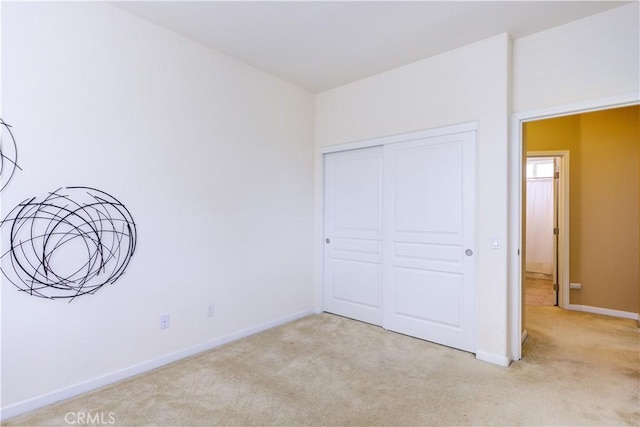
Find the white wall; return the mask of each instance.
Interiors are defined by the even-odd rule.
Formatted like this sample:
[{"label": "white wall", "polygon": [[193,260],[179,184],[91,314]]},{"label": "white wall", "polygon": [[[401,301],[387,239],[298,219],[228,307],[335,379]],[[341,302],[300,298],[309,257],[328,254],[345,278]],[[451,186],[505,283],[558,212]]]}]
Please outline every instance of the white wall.
[{"label": "white wall", "polygon": [[[311,272],[314,111],[313,95],[102,3],[2,3],[2,117],[13,126],[19,146],[21,171],[2,195],[2,215],[26,197],[41,195],[60,186],[87,185],[103,189],[121,199],[132,212],[139,228],[139,245],[129,268],[120,282],[68,304],[21,295],[4,280],[2,284],[2,408],[5,417],[83,389],[77,384],[96,384],[96,378],[110,379],[143,368],[227,337],[308,312],[312,304],[310,281],[315,277],[315,308],[320,309],[319,244],[316,253],[315,275]],[[509,92],[510,39],[502,35],[345,86],[316,95],[315,238],[321,234],[321,184],[319,147],[471,121],[479,124],[478,169],[478,350],[482,358],[502,364],[507,357],[507,124],[510,101],[518,112],[638,92],[638,4],[633,4],[514,41],[512,98]],[[489,235],[502,236],[503,250],[489,250]],[[159,315],[171,313],[171,329],[158,330]],[[216,317],[205,318],[207,303],[216,302]]]},{"label": "white wall", "polygon": [[636,2],[631,4],[578,20],[552,29],[514,40],[513,45],[513,106],[514,112],[534,110],[638,93],[640,89],[640,3]]},{"label": "white wall", "polygon": [[[507,157],[510,39],[504,34],[319,94],[316,98],[316,146],[320,147],[473,121],[478,121],[478,205],[477,292],[478,358],[502,364],[508,363],[507,344],[507,258],[506,253],[507,221]],[[316,213],[320,218],[322,200],[320,152],[316,152]],[[489,249],[489,244],[492,234],[503,239],[502,250]],[[319,295],[320,279],[316,277],[316,299]],[[321,229],[321,224],[316,223],[316,233]],[[317,254],[322,251],[318,245]],[[322,242],[318,235],[316,241]]]},{"label": "white wall", "polygon": [[[13,126],[19,150],[20,171],[2,195],[2,217],[20,201],[64,186],[79,185],[97,187],[117,197],[129,208],[138,226],[138,248],[124,276],[116,283],[70,303],[36,298],[20,293],[4,279],[2,285],[2,404],[4,418],[84,389],[81,384],[97,384],[140,369],[171,359],[198,346],[308,313],[312,306],[312,276],[314,95],[249,67],[103,3],[2,3],[2,117]],[[164,312],[171,315],[171,328],[159,330],[159,318]],[[215,302],[216,314],[211,319],[206,316],[208,302]]]}]

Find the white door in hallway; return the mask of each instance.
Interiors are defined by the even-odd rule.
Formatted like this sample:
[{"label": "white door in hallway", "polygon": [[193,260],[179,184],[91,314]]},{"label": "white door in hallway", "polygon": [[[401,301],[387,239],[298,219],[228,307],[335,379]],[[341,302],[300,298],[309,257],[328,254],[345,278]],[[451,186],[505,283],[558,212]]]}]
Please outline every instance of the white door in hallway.
[{"label": "white door in hallway", "polygon": [[384,310],[383,325],[387,329],[475,353],[476,346],[475,333],[475,213],[476,135],[474,131],[383,146],[385,171],[384,194],[384,263],[385,267],[383,301]]},{"label": "white door in hallway", "polygon": [[324,155],[325,189],[324,226],[325,230],[324,257],[324,310],[329,312],[377,325],[382,325],[381,299],[382,295],[382,146],[332,153]]}]

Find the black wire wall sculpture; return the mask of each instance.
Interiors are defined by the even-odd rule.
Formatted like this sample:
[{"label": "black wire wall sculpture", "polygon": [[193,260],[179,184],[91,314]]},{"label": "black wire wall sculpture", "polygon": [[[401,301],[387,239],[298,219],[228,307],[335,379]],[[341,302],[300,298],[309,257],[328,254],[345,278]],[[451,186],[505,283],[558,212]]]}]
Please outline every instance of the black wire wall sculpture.
[{"label": "black wire wall sculpture", "polygon": [[50,193],[41,202],[34,197],[24,201],[14,208],[0,224],[3,228],[10,224],[8,249],[0,258],[9,257],[0,269],[5,277],[21,291],[34,296],[52,299],[74,299],[79,296],[97,292],[102,286],[116,282],[124,273],[135,251],[137,237],[136,226],[130,213],[124,205],[112,196],[102,191],[87,187],[65,187]]},{"label": "black wire wall sculpture", "polygon": [[14,136],[11,130],[11,126],[5,122],[0,117],[0,130],[2,136],[0,140],[0,193],[7,186],[15,173],[16,169],[20,169],[17,163],[17,148]]}]

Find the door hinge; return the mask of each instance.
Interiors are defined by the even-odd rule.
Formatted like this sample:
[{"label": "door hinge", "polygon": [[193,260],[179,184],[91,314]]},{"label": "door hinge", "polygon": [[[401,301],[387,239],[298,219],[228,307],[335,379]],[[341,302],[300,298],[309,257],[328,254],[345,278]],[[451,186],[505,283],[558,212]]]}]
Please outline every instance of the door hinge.
[{"label": "door hinge", "polygon": [[559,228],[557,227],[553,229],[553,234],[555,235],[559,235]]},{"label": "door hinge", "polygon": [[560,286],[556,283],[554,283],[553,285],[553,289],[556,293],[558,291],[559,287]]},{"label": "door hinge", "polygon": [[560,175],[559,172],[554,172],[554,179],[559,179]]}]

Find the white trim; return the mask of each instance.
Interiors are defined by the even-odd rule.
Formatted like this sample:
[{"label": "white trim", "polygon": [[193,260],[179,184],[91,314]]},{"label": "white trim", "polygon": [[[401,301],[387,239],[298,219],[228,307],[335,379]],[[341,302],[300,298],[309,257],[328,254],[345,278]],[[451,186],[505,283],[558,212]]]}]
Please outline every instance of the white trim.
[{"label": "white trim", "polygon": [[567,307],[568,310],[591,313],[628,319],[639,320],[639,314],[637,313],[616,310],[604,308],[583,305],[569,304]]},{"label": "white trim", "polygon": [[62,400],[68,399],[127,378],[146,372],[176,361],[220,346],[290,322],[307,316],[313,313],[313,310],[306,310],[271,321],[207,342],[154,359],[77,384],[7,406],[1,409],[0,420],[5,420],[33,410],[38,409]]},{"label": "white trim", "polygon": [[395,143],[434,137],[439,136],[443,136],[478,130],[478,122],[468,122],[459,124],[431,129],[412,132],[393,135],[351,142],[343,143],[335,145],[320,147],[320,154],[351,150]]},{"label": "white trim", "polygon": [[489,353],[477,351],[476,355],[476,359],[486,362],[505,367],[508,367],[511,361],[508,357]]},{"label": "white trim", "polygon": [[570,115],[579,114],[606,109],[619,108],[638,104],[640,101],[640,93],[634,92],[619,96],[581,102],[528,111],[514,113],[513,117],[523,122],[548,118],[560,117]]},{"label": "white trim", "polygon": [[523,270],[521,252],[522,236],[522,215],[521,211],[522,201],[522,164],[523,160],[522,145],[522,118],[514,113],[510,129],[511,133],[511,142],[509,146],[509,162],[508,169],[509,173],[508,188],[509,195],[508,236],[508,258],[507,262],[508,274],[511,285],[508,287],[509,303],[508,311],[509,315],[508,328],[511,359],[517,361],[521,359],[522,351],[522,343],[521,338],[524,330],[522,317],[524,310],[522,304],[522,274]]},{"label": "white trim", "polygon": [[324,297],[323,293],[324,273],[324,214],[324,156],[321,149],[317,146],[314,161],[314,239],[313,244],[314,253],[313,304],[314,312],[318,313],[324,311]]},{"label": "white trim", "polygon": [[640,104],[640,93],[635,92],[614,97],[599,99],[536,110],[513,113],[511,121],[511,139],[509,147],[509,240],[508,268],[510,281],[509,322],[509,342],[512,360],[520,360],[522,353],[521,335],[523,330],[522,325],[522,267],[520,253],[521,243],[521,217],[522,195],[521,187],[522,179],[522,126],[525,122],[547,118],[621,107]]}]

